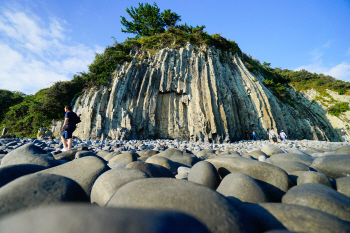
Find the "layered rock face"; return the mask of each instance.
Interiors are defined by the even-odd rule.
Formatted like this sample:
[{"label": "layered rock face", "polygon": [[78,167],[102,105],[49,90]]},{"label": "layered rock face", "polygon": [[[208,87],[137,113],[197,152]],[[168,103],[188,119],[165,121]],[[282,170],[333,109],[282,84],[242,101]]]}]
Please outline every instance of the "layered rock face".
[{"label": "layered rock face", "polygon": [[[186,46],[178,50],[167,48],[159,50],[155,55],[136,49],[130,53],[135,59],[116,68],[112,75],[112,81],[109,88],[103,86],[85,91],[83,95],[75,100],[73,111],[82,115],[81,120],[74,135],[82,139],[97,139],[110,137],[112,139],[135,139],[162,138],[192,141],[220,142],[231,141],[242,139],[246,128],[250,131],[255,130],[258,137],[264,139],[268,138],[267,131],[272,127],[279,132],[282,128],[289,136],[299,139],[314,139],[336,141],[340,141],[340,136],[325,117],[325,111],[320,107],[321,111],[313,111],[309,107],[310,102],[306,99],[300,102],[299,107],[295,108],[281,102],[262,84],[264,77],[248,72],[239,55],[220,51],[213,47],[209,48],[203,47],[197,49],[188,43]],[[299,98],[296,91],[295,98]]]}]

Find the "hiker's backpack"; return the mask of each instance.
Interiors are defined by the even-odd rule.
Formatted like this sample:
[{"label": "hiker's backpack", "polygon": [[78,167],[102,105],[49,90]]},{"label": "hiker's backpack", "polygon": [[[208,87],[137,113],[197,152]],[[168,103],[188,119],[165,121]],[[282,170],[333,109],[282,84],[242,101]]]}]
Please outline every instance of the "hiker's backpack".
[{"label": "hiker's backpack", "polygon": [[76,117],[76,122],[75,123],[77,124],[81,122],[81,118],[75,113]]}]

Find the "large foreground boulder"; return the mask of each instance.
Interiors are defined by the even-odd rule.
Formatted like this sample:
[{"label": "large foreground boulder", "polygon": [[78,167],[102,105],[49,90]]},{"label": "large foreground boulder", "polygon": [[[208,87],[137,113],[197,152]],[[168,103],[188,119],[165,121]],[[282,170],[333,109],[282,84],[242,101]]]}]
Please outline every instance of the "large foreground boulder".
[{"label": "large foreground boulder", "polygon": [[274,201],[280,201],[282,197],[288,189],[289,185],[288,180],[288,176],[286,172],[280,168],[270,164],[260,162],[245,158],[223,158],[215,157],[217,158],[206,160],[207,161],[214,165],[218,171],[221,177],[223,177],[232,172],[240,172],[245,174],[257,180],[268,193],[270,198]]},{"label": "large foreground boulder", "polygon": [[281,230],[286,230],[298,232],[323,233],[335,232],[342,233],[350,232],[350,224],[347,222],[321,211],[306,207],[297,205],[273,203],[263,203],[259,204],[253,204],[241,205],[239,208],[243,213],[248,215],[257,226],[261,232],[280,229]]},{"label": "large foreground boulder", "polygon": [[105,161],[101,158],[93,156],[89,156],[77,159],[59,166],[44,170],[39,173],[46,173],[55,174],[67,177],[77,182],[85,191],[88,197],[90,197],[92,185],[99,176],[109,169]]},{"label": "large foreground boulder", "polygon": [[31,143],[28,143],[12,151],[4,156],[1,162],[1,166],[7,166],[19,164],[30,164],[44,166],[48,168],[53,167],[59,164],[52,155],[51,153],[48,153],[44,150],[39,147],[38,147]]},{"label": "large foreground boulder", "polygon": [[26,175],[15,180],[0,188],[0,216],[16,211],[31,207],[69,201],[72,202],[87,201],[89,200],[83,189],[74,181],[68,178],[61,176],[50,174],[43,174],[35,173],[37,174]]},{"label": "large foreground boulder", "polygon": [[285,171],[289,174],[296,171],[309,171],[309,167],[303,163],[296,161],[277,161],[279,162],[275,162],[272,164],[278,167],[279,167]]},{"label": "large foreground boulder", "polygon": [[331,188],[321,184],[313,183],[309,183],[298,185],[292,188],[283,196],[282,201],[283,203],[300,205],[316,209],[327,213],[335,216],[346,221],[350,221],[350,198],[336,191]]},{"label": "large foreground boulder", "polygon": [[37,172],[43,170],[47,168],[44,166],[35,165],[29,164],[17,164],[19,165],[14,165],[2,167],[0,167],[0,187],[1,187],[10,182],[22,176]]},{"label": "large foreground boulder", "polygon": [[350,155],[350,145],[346,145],[348,146],[343,146],[339,148],[335,151],[335,154],[345,154]]},{"label": "large foreground boulder", "polygon": [[115,192],[121,187],[126,184],[139,179],[144,179],[149,177],[148,174],[137,169],[125,168],[115,168],[117,169],[112,169],[104,173],[100,176],[98,178],[95,182],[92,188],[91,193],[91,203],[96,203],[101,206],[105,206],[108,201]]},{"label": "large foreground boulder", "polygon": [[142,208],[151,209],[160,209],[178,211],[188,214],[195,217],[204,224],[212,232],[256,232],[256,229],[252,229],[253,225],[241,216],[236,207],[224,197],[210,188],[187,181],[181,180],[162,178],[147,179],[139,180],[126,184],[117,191],[106,205],[108,207]]},{"label": "large foreground boulder", "polygon": [[236,172],[238,173],[231,173],[224,177],[216,191],[229,198],[236,198],[243,202],[250,203],[259,203],[268,202],[269,198],[266,192],[259,183],[249,176],[245,174]]},{"label": "large foreground boulder", "polygon": [[350,176],[350,155],[329,155],[321,157],[320,157],[314,160],[312,164],[311,163],[311,167],[315,168],[317,171],[323,173],[332,179],[336,179],[342,177]]},{"label": "large foreground boulder", "polygon": [[186,214],[174,211],[136,209],[114,208],[103,208],[91,205],[76,204],[66,205],[67,204],[40,208],[22,212],[0,219],[0,232],[5,233],[21,233],[26,232],[45,233],[49,232],[62,233],[94,233],[98,232],[107,233],[111,232],[116,233],[134,233],[138,232],[147,233],[163,233],[176,232],[180,233],[184,232],[193,233],[209,233],[207,228],[195,218]]}]

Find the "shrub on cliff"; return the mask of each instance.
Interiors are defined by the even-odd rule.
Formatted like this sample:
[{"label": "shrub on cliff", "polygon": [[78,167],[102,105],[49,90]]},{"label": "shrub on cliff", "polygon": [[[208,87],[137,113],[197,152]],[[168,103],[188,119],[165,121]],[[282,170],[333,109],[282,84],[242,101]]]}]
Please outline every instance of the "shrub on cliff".
[{"label": "shrub on cliff", "polygon": [[5,113],[9,110],[10,107],[15,105],[23,101],[25,94],[21,92],[16,91],[12,91],[0,89],[0,107],[1,105],[0,112],[0,123],[4,117]]},{"label": "shrub on cliff", "polygon": [[337,103],[332,106],[328,108],[328,112],[332,115],[334,116],[338,116],[342,113],[350,110],[349,103],[345,102],[340,102],[342,103]]}]

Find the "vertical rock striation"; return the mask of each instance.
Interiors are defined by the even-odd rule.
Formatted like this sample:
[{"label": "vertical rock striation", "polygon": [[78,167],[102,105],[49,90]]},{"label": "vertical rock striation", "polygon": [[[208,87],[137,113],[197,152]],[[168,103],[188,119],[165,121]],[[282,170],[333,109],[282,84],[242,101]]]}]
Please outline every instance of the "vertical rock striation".
[{"label": "vertical rock striation", "polygon": [[185,47],[178,50],[167,48],[160,50],[154,55],[148,54],[147,59],[144,51],[135,49],[130,53],[134,58],[131,62],[119,65],[112,74],[112,81],[109,88],[103,86],[86,90],[82,96],[75,100],[73,111],[82,114],[82,121],[73,135],[83,139],[95,139],[99,138],[128,139],[163,138],[193,141],[222,142],[242,139],[245,129],[256,130],[258,137],[267,139],[267,130],[272,127],[278,130],[282,129],[295,138],[321,139],[334,141],[339,140],[339,136],[327,120],[324,112],[313,112],[303,104],[295,108],[281,102],[261,83],[264,79],[261,75],[255,75],[248,71],[238,55],[221,51],[214,48],[201,47],[197,49],[188,43]]}]

